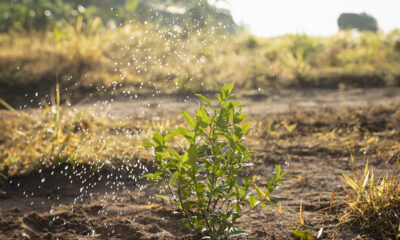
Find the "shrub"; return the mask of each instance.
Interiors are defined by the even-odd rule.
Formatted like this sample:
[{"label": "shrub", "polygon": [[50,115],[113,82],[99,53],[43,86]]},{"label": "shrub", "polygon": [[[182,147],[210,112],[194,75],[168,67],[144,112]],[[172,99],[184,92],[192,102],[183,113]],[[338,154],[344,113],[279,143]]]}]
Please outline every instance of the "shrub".
[{"label": "shrub", "polygon": [[[191,129],[180,128],[164,136],[159,133],[153,134],[153,141],[144,142],[143,146],[153,146],[158,169],[155,173],[151,173],[144,176],[152,180],[151,184],[159,184],[182,213],[185,226],[193,229],[195,233],[205,235],[215,239],[223,239],[246,234],[236,226],[236,222],[244,213],[242,207],[249,204],[252,210],[259,205],[264,207],[272,203],[268,197],[282,180],[285,173],[281,172],[280,166],[276,166],[276,170],[273,176],[269,177],[266,192],[252,183],[248,176],[241,178],[240,174],[244,168],[251,165],[248,160],[253,154],[243,144],[243,136],[250,128],[249,122],[243,123],[247,115],[241,114],[241,109],[235,112],[235,107],[240,106],[240,102],[230,101],[233,84],[224,85],[217,96],[218,100],[218,106],[214,108],[210,100],[199,94],[198,95],[203,101],[205,105],[199,105],[195,118],[191,117],[187,112],[182,113]],[[167,145],[168,141],[178,135],[184,136],[188,143],[181,153]]]}]

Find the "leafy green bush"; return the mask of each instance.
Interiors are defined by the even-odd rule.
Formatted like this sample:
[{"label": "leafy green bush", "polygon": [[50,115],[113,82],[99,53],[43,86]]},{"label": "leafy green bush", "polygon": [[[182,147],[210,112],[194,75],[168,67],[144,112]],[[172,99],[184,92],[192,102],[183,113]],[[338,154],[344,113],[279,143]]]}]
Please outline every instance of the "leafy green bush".
[{"label": "leafy green bush", "polygon": [[[157,163],[158,171],[144,176],[152,180],[151,184],[159,184],[182,213],[185,226],[193,229],[195,233],[211,237],[215,239],[223,239],[246,234],[237,228],[236,222],[244,213],[243,205],[250,205],[251,210],[259,205],[264,207],[268,204],[272,204],[268,196],[274,191],[284,175],[278,165],[273,176],[269,177],[266,192],[261,189],[251,182],[248,176],[240,178],[243,168],[252,165],[248,161],[252,154],[243,144],[243,135],[248,131],[250,126],[249,122],[243,123],[247,115],[241,114],[241,109],[235,112],[235,107],[240,106],[241,102],[229,101],[234,83],[222,87],[217,95],[218,101],[218,106],[214,107],[209,99],[200,94],[196,95],[203,99],[204,105],[199,105],[195,118],[191,117],[188,113],[181,111],[191,129],[180,128],[164,136],[159,133],[153,134],[153,141],[144,142],[143,146],[153,146]],[[168,146],[167,142],[178,135],[182,136],[189,142],[180,152]]]},{"label": "leafy green bush", "polygon": [[45,0],[13,0],[9,1],[0,2],[0,15],[3,19],[0,23],[0,32],[5,32],[11,29],[24,30],[33,30],[53,28],[58,23],[64,23],[68,22],[73,23],[76,17],[83,14],[81,8],[76,8],[72,4],[66,3],[60,0],[55,1]]}]

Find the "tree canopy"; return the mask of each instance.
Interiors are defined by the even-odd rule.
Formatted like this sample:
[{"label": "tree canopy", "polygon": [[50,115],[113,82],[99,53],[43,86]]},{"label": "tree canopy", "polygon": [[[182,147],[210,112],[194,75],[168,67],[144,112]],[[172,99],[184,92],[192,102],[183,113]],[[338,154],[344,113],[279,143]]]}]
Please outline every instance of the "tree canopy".
[{"label": "tree canopy", "polygon": [[62,27],[65,23],[73,24],[79,15],[85,20],[97,17],[99,17],[105,22],[112,21],[118,24],[133,20],[144,21],[153,21],[167,26],[177,24],[187,23],[193,29],[206,27],[204,26],[220,25],[225,26],[228,32],[235,32],[236,26],[229,11],[225,11],[209,4],[207,0],[72,0],[68,1],[64,0],[12,0],[8,1],[0,1],[0,32],[5,32],[11,29],[26,30],[52,30],[55,26]]},{"label": "tree canopy", "polygon": [[338,21],[338,25],[340,30],[353,29],[357,29],[361,31],[368,31],[377,32],[378,30],[378,25],[376,19],[372,16],[365,13],[359,13],[361,14],[353,13],[343,13],[339,16]]}]

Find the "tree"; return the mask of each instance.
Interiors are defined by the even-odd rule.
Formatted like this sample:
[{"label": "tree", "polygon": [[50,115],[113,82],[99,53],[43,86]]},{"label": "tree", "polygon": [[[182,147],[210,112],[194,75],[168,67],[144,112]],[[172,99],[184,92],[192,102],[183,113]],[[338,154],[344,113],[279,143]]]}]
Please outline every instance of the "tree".
[{"label": "tree", "polygon": [[365,13],[358,14],[356,13],[342,13],[339,17],[337,22],[340,30],[353,29],[357,29],[360,31],[368,31],[377,32],[378,28],[378,25],[376,19],[372,16]]}]

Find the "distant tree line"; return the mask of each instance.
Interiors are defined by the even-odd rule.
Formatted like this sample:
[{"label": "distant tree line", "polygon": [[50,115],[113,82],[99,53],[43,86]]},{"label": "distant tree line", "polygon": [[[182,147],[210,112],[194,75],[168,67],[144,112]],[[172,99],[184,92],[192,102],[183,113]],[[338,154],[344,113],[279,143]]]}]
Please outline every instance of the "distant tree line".
[{"label": "distant tree line", "polygon": [[377,32],[378,30],[378,25],[376,19],[372,16],[365,13],[358,14],[356,13],[342,13],[339,17],[337,22],[340,30],[354,29],[358,29],[360,31],[366,31]]},{"label": "distant tree line", "polygon": [[[0,1],[0,32],[6,32],[12,29],[17,30],[50,30],[55,27],[61,27],[66,24],[74,24],[78,16],[82,16],[86,20],[96,17],[100,17],[105,22],[113,21],[116,25],[134,20],[143,21],[152,21],[167,25],[180,24],[184,23],[192,28],[202,28],[206,26],[223,25],[230,32],[235,32],[236,26],[230,12],[219,9],[211,5],[205,0],[68,0],[11,0],[7,1]],[[184,9],[184,11],[178,12],[171,11],[170,9]]]}]

